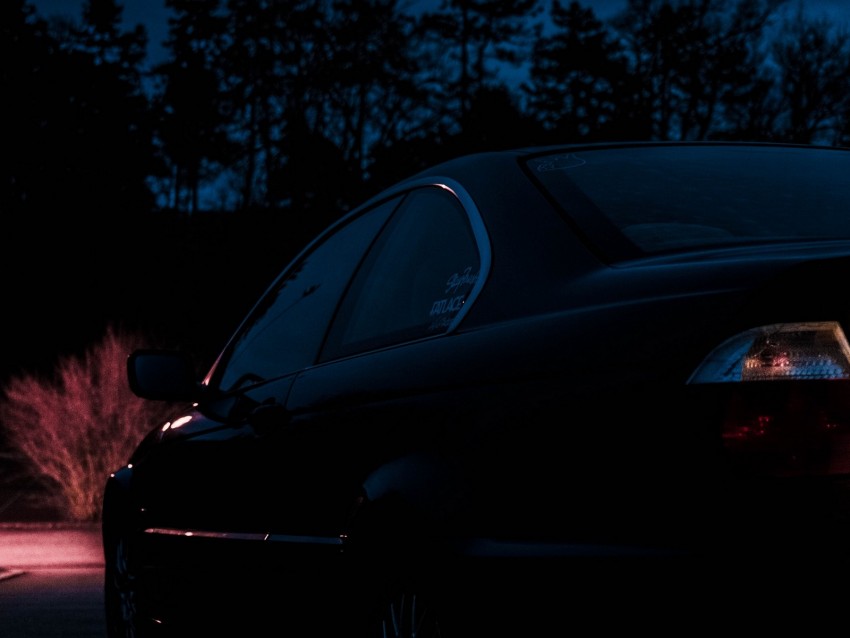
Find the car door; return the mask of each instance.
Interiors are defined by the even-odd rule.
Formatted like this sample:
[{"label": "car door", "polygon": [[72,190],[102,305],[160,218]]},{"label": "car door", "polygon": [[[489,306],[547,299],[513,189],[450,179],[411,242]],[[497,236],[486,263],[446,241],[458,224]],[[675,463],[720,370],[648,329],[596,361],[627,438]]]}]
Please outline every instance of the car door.
[{"label": "car door", "polygon": [[434,507],[450,506],[452,469],[441,451],[446,426],[468,399],[461,370],[464,353],[453,348],[451,336],[484,284],[489,263],[489,243],[472,201],[458,184],[440,183],[411,188],[361,265],[337,311],[317,364],[299,372],[287,399],[288,425],[284,436],[297,441],[300,475],[290,477],[292,487],[304,486],[303,503],[281,527],[296,533],[349,537],[353,517],[364,503],[405,492],[427,499],[447,497],[447,502]]},{"label": "car door", "polygon": [[[275,519],[285,509],[284,488],[297,497],[306,491],[299,481],[289,450],[297,449],[299,433],[286,428],[285,403],[296,373],[315,362],[332,316],[358,264],[400,200],[389,199],[337,225],[308,247],[274,282],[236,332],[205,380],[209,397],[183,415],[178,415],[157,434],[160,443],[134,465],[135,482],[146,526],[164,530],[188,530],[195,534],[246,533],[264,535],[273,527]],[[299,489],[292,490],[288,477],[293,477]]]}]

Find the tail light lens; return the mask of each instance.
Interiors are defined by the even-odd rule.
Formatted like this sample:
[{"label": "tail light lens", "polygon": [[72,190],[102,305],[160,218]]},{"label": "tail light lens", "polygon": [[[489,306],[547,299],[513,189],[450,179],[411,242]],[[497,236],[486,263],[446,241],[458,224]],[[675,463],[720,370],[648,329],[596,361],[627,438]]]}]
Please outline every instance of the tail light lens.
[{"label": "tail light lens", "polygon": [[729,467],[736,475],[759,476],[820,476],[850,474],[850,346],[838,322],[805,322],[763,326],[741,333],[721,344],[707,357],[690,378],[689,384],[712,388],[710,409],[720,411],[722,447]]},{"label": "tail light lens", "polygon": [[850,346],[838,322],[807,322],[769,325],[753,329],[737,335],[718,346],[703,362],[692,375],[689,383],[712,383],[785,380],[822,380],[850,379]]}]

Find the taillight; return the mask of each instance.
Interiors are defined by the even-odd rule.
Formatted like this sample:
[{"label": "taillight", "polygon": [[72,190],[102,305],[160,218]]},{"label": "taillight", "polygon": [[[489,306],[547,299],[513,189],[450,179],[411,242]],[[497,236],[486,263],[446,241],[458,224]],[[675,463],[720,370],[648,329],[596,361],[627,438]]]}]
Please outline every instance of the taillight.
[{"label": "taillight", "polygon": [[689,379],[689,384],[712,386],[715,412],[720,421],[722,446],[729,468],[736,473],[754,476],[814,476],[850,474],[850,346],[838,322],[804,322],[762,326],[739,334],[723,343],[710,353]]},{"label": "taillight", "polygon": [[838,322],[805,322],[777,324],[755,328],[739,334],[727,340],[710,353],[689,379],[690,384],[781,380],[850,379],[850,346]]}]

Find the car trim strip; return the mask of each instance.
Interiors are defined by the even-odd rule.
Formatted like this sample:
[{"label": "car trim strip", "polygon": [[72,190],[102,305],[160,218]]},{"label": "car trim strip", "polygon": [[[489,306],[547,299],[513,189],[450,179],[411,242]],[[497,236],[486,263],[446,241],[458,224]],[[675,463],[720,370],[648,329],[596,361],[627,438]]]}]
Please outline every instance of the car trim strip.
[{"label": "car trim strip", "polygon": [[341,537],[305,536],[297,535],[292,535],[261,533],[219,532],[215,531],[168,528],[146,528],[143,533],[154,535],[211,538],[225,540],[245,540],[254,541],[320,545],[342,545],[345,540]]},{"label": "car trim strip", "polygon": [[[684,553],[675,549],[588,544],[576,543],[572,544],[537,542],[527,542],[505,541],[493,539],[477,539],[459,543],[456,547],[459,554],[472,557],[528,558],[588,557],[637,556],[671,556]],[[257,533],[223,532],[169,528],[146,528],[144,533],[155,535],[233,540],[316,545],[342,546],[346,540],[345,535],[334,537]]]}]

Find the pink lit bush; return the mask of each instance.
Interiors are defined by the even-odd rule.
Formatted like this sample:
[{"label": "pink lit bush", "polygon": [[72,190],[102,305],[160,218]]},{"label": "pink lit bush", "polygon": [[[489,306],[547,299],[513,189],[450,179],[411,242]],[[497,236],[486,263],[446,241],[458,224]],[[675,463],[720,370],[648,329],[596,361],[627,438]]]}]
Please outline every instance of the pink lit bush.
[{"label": "pink lit bush", "polygon": [[35,480],[45,488],[45,506],[65,513],[67,519],[75,521],[94,521],[100,518],[103,489],[109,473],[123,465],[134,447],[145,433],[164,420],[170,405],[143,401],[130,392],[126,377],[126,360],[129,353],[142,344],[139,336],[109,326],[101,341],[90,347],[82,356],[59,360],[52,378],[24,375],[13,378],[8,382],[0,399],[0,425],[4,430],[11,446],[30,469]]}]

